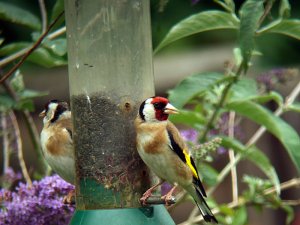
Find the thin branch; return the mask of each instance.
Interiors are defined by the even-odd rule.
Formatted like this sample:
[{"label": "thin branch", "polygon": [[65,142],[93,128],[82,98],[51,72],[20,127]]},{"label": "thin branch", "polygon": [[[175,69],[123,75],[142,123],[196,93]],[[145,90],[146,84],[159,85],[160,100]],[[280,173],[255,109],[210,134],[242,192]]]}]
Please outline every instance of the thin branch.
[{"label": "thin branch", "polygon": [[232,86],[238,79],[242,72],[244,68],[244,62],[242,62],[239,67],[234,77],[234,80],[231,82],[227,84],[223,91],[220,99],[218,104],[215,109],[211,117],[206,125],[205,129],[201,136],[200,137],[200,142],[204,142],[208,133],[210,130],[215,121],[220,110],[223,106],[227,97],[228,94]]},{"label": "thin branch", "polygon": [[2,83],[9,77],[21,66],[34,50],[38,48],[41,43],[44,39],[55,24],[60,18],[64,13],[65,12],[63,12],[58,15],[58,16],[50,25],[46,31],[40,37],[35,43],[23,56],[20,61],[11,68],[0,80],[0,84]]},{"label": "thin branch", "polygon": [[46,32],[47,28],[47,13],[44,0],[39,0],[39,4],[42,20],[42,33]]},{"label": "thin branch", "polygon": [[[30,114],[31,113],[27,110],[23,110],[25,111],[20,111],[20,112],[24,119],[31,138],[32,144],[33,142],[34,149],[41,167],[42,167],[42,173],[43,175],[48,168],[48,167],[42,155],[41,150],[41,146],[39,136],[39,134],[32,117]],[[4,81],[3,85],[8,94],[13,98],[16,102],[19,101],[19,98],[15,92],[7,81]]]},{"label": "thin branch", "polygon": [[[300,186],[300,178],[294,178],[290,180],[280,184],[280,191],[292,188],[299,188]],[[241,198],[237,201],[239,202],[233,202],[233,201],[227,204],[227,207],[232,209],[247,204],[251,203],[249,201],[248,203],[245,199]],[[203,218],[202,216],[198,216],[194,218],[193,219],[193,220],[184,222],[179,224],[180,225],[188,225],[201,222],[202,220],[203,222]],[[286,205],[299,205],[300,200],[284,200],[281,202],[286,203],[288,204]],[[277,191],[276,190],[275,188],[269,188],[271,189],[267,189],[263,192],[264,194],[265,195],[273,194]],[[212,212],[215,216],[216,215],[220,213],[220,210],[216,208],[212,210]]]},{"label": "thin branch", "polygon": [[285,205],[294,206],[299,206],[300,204],[300,199],[295,199],[297,200],[284,200],[281,202]]},{"label": "thin branch", "polygon": [[66,33],[66,26],[63,27],[49,34],[47,37],[49,40],[52,40],[65,33]]},{"label": "thin branch", "polygon": [[[300,81],[296,86],[286,98],[285,103],[277,109],[274,113],[276,116],[280,116],[284,111],[287,108],[292,104],[299,95],[300,93]],[[235,166],[241,159],[242,158],[240,154],[237,154],[235,159],[232,165],[231,164],[227,164],[219,174],[218,178],[217,179],[217,184],[220,184],[224,179],[230,171],[232,166]],[[265,133],[266,129],[265,127],[261,126],[254,134],[249,140],[246,144],[246,147],[248,147],[255,144],[262,136]],[[217,185],[216,185],[209,189],[207,193],[210,194],[216,189]]]},{"label": "thin branch", "polygon": [[15,134],[17,147],[18,157],[21,169],[23,176],[25,179],[28,186],[30,187],[32,186],[32,182],[27,169],[26,166],[23,155],[22,139],[21,138],[20,131],[16,117],[13,111],[10,111],[9,114],[10,119],[11,119]]},{"label": "thin branch", "polygon": [[4,175],[7,171],[9,167],[10,155],[9,146],[8,133],[7,116],[6,112],[2,112],[1,115],[1,125],[2,131],[3,149],[3,173]]},{"label": "thin branch", "polygon": [[[233,202],[237,202],[238,200],[238,188],[237,173],[236,166],[234,162],[235,160],[235,154],[233,150],[234,149],[229,149],[229,157],[231,168],[231,174],[232,188],[232,192]],[[235,113],[236,112],[232,111],[229,113],[229,117],[228,128],[229,126],[228,133],[229,137],[234,138],[234,133],[235,117]]]},{"label": "thin branch", "polygon": [[[11,62],[17,59],[25,54],[29,51],[31,47],[27,47],[1,60],[0,61],[0,67],[2,67]],[[52,40],[65,33],[66,33],[66,28],[65,26],[57,30],[52,33],[50,33],[47,37],[47,39]]]},{"label": "thin branch", "polygon": [[27,52],[29,51],[31,47],[27,47],[23,49],[13,54],[12,54],[5,58],[1,60],[0,61],[0,67],[2,67],[18,58],[22,56]]},{"label": "thin branch", "polygon": [[[290,187],[295,187],[300,188],[300,178],[294,178],[292,179],[282,183],[280,186],[281,191],[288,189],[292,188]],[[276,188],[275,187],[271,187],[271,188],[265,190],[264,193],[266,195],[271,194],[276,192]]]},{"label": "thin branch", "polygon": [[258,23],[258,27],[262,24],[265,19],[270,12],[274,3],[274,1],[272,0],[270,2],[269,0],[266,6],[263,14],[260,19]]}]

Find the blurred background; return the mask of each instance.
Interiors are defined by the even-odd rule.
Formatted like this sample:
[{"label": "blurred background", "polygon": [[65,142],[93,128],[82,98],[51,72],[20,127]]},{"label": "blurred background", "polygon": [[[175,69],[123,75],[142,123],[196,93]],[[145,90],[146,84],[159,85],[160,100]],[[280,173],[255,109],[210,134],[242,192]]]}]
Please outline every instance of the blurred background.
[{"label": "blurred background", "polygon": [[[233,60],[233,49],[236,45],[238,34],[234,31],[224,31],[206,32],[178,41],[154,55],[154,67],[155,87],[157,95],[167,96],[168,90],[172,89],[175,85],[185,77],[199,72],[212,71],[224,72],[224,64]],[[69,101],[68,76],[67,65],[63,65],[53,68],[46,68],[31,62],[26,62],[22,67],[25,85],[29,89],[45,92],[48,94],[34,99],[34,111],[31,113],[40,132],[42,126],[42,122],[38,115],[43,109],[46,102],[51,99],[59,99]],[[257,40],[257,49],[263,53],[263,57],[256,57],[254,63],[255,67],[250,69],[249,75],[255,77],[274,69],[299,69],[300,55],[300,42],[294,39],[278,35],[267,35]],[[186,0],[151,0],[151,6],[153,49],[157,46],[172,26],[189,15],[208,9],[221,9],[211,0],[201,0],[197,2]],[[283,182],[298,175],[286,152],[278,141],[269,134],[265,134],[264,141],[257,144],[261,149],[265,149],[278,174],[280,181]],[[279,210],[265,209],[258,211],[250,207],[249,225],[271,224],[280,225],[285,223],[285,213]],[[0,19],[1,36],[4,40],[5,45],[13,42],[31,40],[31,30]],[[36,169],[36,156],[30,141],[25,141],[30,139],[25,124],[20,123],[21,135],[24,142],[24,157],[31,172]],[[214,193],[217,202],[222,203],[231,202],[231,183],[228,176],[225,181]],[[193,203],[187,202],[171,211],[172,215],[176,223],[182,222],[186,219],[193,207]],[[299,74],[293,73],[285,82],[276,84],[276,90],[286,96],[300,79]],[[40,11],[36,0],[10,0],[10,2],[23,5],[24,9],[28,9],[38,16]],[[246,141],[258,128],[252,123],[245,121],[240,125]],[[283,116],[299,133],[300,130],[300,117],[294,113],[288,113]],[[238,168],[238,174],[248,171],[254,174],[261,174],[259,170],[249,163],[239,163]],[[227,163],[227,155],[218,154],[214,163],[215,168],[220,171]],[[300,192],[292,190],[282,192],[282,199],[300,199]],[[300,5],[298,1],[289,1],[292,7],[291,16],[299,19]],[[300,225],[300,207],[296,208],[294,225]],[[56,0],[46,0],[46,8],[52,8]],[[12,157],[12,164],[15,170],[19,170],[16,157]],[[269,103],[268,107],[273,111],[276,104]],[[235,1],[238,7],[244,1]],[[240,189],[244,188],[244,183],[239,183]],[[271,15],[277,15],[276,10]],[[2,71],[8,71],[6,66]],[[3,150],[0,144],[0,153]],[[66,60],[66,54],[62,57]],[[0,3],[7,1],[1,0]],[[276,1],[275,5],[280,3]]]}]

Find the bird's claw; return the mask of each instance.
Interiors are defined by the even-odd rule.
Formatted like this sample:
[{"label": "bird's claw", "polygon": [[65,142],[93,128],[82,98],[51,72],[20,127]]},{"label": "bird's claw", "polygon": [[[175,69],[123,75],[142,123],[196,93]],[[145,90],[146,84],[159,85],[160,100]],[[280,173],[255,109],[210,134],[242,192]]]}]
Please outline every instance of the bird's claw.
[{"label": "bird's claw", "polygon": [[152,191],[151,190],[147,190],[140,199],[140,203],[144,206],[147,205],[147,199],[152,195]]},{"label": "bird's claw", "polygon": [[169,206],[173,204],[175,200],[175,198],[176,197],[172,196],[172,194],[167,194],[161,197],[161,198],[165,203],[166,206]]}]

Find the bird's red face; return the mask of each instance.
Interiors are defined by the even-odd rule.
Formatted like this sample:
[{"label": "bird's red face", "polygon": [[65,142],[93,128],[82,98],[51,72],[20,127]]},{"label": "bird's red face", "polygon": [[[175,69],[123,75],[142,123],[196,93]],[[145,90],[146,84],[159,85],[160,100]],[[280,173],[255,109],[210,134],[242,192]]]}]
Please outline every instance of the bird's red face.
[{"label": "bird's red face", "polygon": [[169,102],[168,99],[161,97],[154,97],[151,103],[154,107],[155,113],[155,118],[160,121],[163,121],[168,119],[169,114],[168,114],[164,112],[166,106]]},{"label": "bird's red face", "polygon": [[157,96],[158,97],[155,97],[149,98],[142,103],[140,110],[140,115],[142,119],[149,122],[150,121],[164,121],[168,119],[169,114],[174,114],[178,113],[178,110],[173,106],[172,106],[166,98]]}]

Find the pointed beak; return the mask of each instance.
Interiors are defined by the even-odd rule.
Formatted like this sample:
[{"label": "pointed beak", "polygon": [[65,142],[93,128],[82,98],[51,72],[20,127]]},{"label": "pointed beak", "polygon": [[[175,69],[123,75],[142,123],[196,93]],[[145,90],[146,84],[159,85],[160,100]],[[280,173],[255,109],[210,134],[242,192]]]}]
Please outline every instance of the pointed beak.
[{"label": "pointed beak", "polygon": [[164,113],[169,114],[178,114],[179,112],[179,110],[169,103],[168,103],[164,109]]},{"label": "pointed beak", "polygon": [[46,113],[46,111],[44,109],[39,115],[39,117],[45,117]]}]

